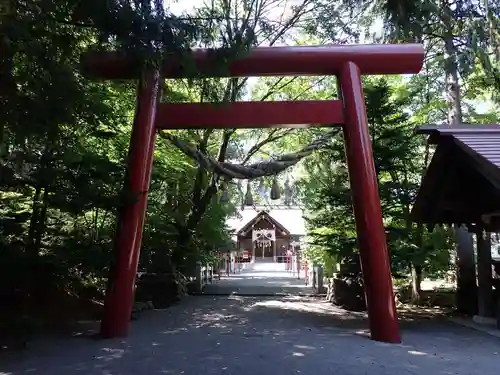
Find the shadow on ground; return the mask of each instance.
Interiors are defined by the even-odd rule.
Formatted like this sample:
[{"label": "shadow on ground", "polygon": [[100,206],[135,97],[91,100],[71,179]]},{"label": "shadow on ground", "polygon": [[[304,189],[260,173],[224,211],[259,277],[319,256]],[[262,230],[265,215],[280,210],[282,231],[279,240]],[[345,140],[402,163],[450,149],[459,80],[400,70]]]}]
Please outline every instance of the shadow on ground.
[{"label": "shadow on ground", "polygon": [[404,344],[392,345],[367,340],[367,323],[364,314],[349,314],[322,301],[313,298],[297,297],[262,298],[240,297],[217,297],[201,296],[186,299],[182,304],[163,311],[155,311],[144,314],[134,325],[128,339],[99,341],[84,337],[35,343],[33,349],[18,357],[0,363],[0,375],[41,374],[45,375],[60,374],[124,375],[133,374],[181,374],[185,375],[206,374],[262,375],[301,374],[329,375],[368,374],[394,375],[409,374],[443,375],[452,374],[497,374],[500,357],[500,340],[477,332],[437,320],[408,319],[403,322],[404,332]]}]

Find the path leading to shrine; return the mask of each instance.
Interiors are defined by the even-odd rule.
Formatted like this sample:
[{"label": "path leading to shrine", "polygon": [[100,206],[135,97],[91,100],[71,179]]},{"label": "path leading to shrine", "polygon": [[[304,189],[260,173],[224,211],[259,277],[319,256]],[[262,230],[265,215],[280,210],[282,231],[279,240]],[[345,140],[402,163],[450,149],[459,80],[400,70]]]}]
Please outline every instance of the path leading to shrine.
[{"label": "path leading to shrine", "polygon": [[149,312],[133,323],[130,335],[125,339],[97,340],[86,337],[35,342],[29,350],[18,357],[0,361],[0,374],[19,375],[135,375],[139,374],[156,375],[289,375],[293,374],[336,375],[430,375],[468,375],[472,374],[497,375],[500,361],[500,339],[445,322],[417,322],[403,325],[403,344],[393,345],[371,341],[367,337],[366,322],[362,314],[348,314],[342,310],[315,298],[294,296],[282,297],[200,296],[186,298],[182,303],[167,310]]},{"label": "path leading to shrine", "polygon": [[233,295],[256,296],[291,295],[310,295],[314,292],[311,287],[306,285],[305,280],[305,273],[303,269],[298,276],[297,272],[286,271],[286,263],[275,263],[271,261],[263,261],[261,260],[255,263],[244,263],[236,267],[238,271],[227,276],[223,274],[220,280],[215,280],[213,284],[207,285],[203,292],[208,295]]}]

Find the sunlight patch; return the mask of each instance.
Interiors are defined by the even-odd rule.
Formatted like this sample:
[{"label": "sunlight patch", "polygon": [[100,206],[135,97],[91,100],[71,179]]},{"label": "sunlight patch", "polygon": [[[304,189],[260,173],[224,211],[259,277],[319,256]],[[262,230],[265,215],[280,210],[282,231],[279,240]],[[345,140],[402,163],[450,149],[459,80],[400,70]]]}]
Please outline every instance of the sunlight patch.
[{"label": "sunlight patch", "polygon": [[97,356],[94,358],[101,360],[107,360],[120,359],[126,351],[123,349],[105,348],[101,348],[101,352],[102,351],[107,353],[107,355]]},{"label": "sunlight patch", "polygon": [[247,311],[251,309],[256,307],[260,307],[277,308],[286,310],[306,312],[311,312],[316,314],[331,315],[335,315],[343,319],[354,319],[358,318],[358,314],[352,312],[348,312],[344,310],[336,308],[330,304],[322,301],[309,302],[289,301],[267,300],[269,301],[264,301],[258,302],[252,305]]},{"label": "sunlight patch", "polygon": [[316,347],[305,345],[294,345],[295,348],[299,349],[312,350],[316,350]]},{"label": "sunlight patch", "polygon": [[231,295],[226,299],[230,300],[241,301],[241,302],[245,300],[240,296],[235,295]]},{"label": "sunlight patch", "polygon": [[170,330],[168,330],[161,333],[165,334],[174,334],[182,332],[186,332],[188,329],[184,327],[179,328]]}]

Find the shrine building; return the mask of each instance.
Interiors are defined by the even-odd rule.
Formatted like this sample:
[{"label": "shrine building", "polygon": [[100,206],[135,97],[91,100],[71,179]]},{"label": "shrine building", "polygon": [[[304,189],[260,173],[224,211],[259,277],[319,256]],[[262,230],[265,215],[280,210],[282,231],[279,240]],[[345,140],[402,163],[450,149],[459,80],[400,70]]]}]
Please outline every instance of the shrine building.
[{"label": "shrine building", "polygon": [[265,261],[283,262],[285,256],[290,249],[293,252],[300,251],[300,246],[303,241],[305,234],[305,223],[303,217],[303,212],[301,209],[288,207],[284,208],[250,207],[239,212],[237,217],[229,218],[228,225],[233,233],[233,241],[235,249],[248,252],[250,262]]}]

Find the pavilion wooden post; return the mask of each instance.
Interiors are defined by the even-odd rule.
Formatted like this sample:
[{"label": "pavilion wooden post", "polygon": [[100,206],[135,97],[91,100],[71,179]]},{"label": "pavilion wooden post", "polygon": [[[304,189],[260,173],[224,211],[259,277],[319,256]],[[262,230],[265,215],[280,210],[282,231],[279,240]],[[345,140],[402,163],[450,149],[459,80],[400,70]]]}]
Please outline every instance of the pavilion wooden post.
[{"label": "pavilion wooden post", "polygon": [[373,340],[396,343],[401,341],[395,304],[389,260],[383,223],[371,142],[369,131],[359,66],[352,62],[346,62],[339,76],[340,91],[344,105],[345,122],[343,129],[348,168],[360,253],[371,335]]},{"label": "pavilion wooden post", "polygon": [[252,251],[252,263],[255,263],[255,242],[253,236],[253,229],[252,227],[251,234],[251,239],[252,249],[251,247]]},{"label": "pavilion wooden post", "polygon": [[476,230],[477,250],[477,265],[478,287],[478,316],[482,318],[492,318],[494,315],[493,286],[492,270],[491,241],[490,234],[484,231],[482,227],[478,227]]},{"label": "pavilion wooden post", "polygon": [[276,225],[274,224],[272,225],[274,232],[274,240],[272,241],[273,257],[273,262],[277,263],[277,256],[276,252],[277,252],[276,246],[277,234]]},{"label": "pavilion wooden post", "polygon": [[155,127],[156,111],[160,90],[160,75],[157,71],[145,74],[139,82],[137,97],[137,106],[132,128],[129,150],[127,174],[125,184],[123,205],[120,210],[115,238],[115,253],[116,259],[108,283],[108,289],[106,293],[104,314],[101,325],[101,335],[106,338],[127,336],[134,297],[135,281],[138,265],[148,193],[156,132]]}]

